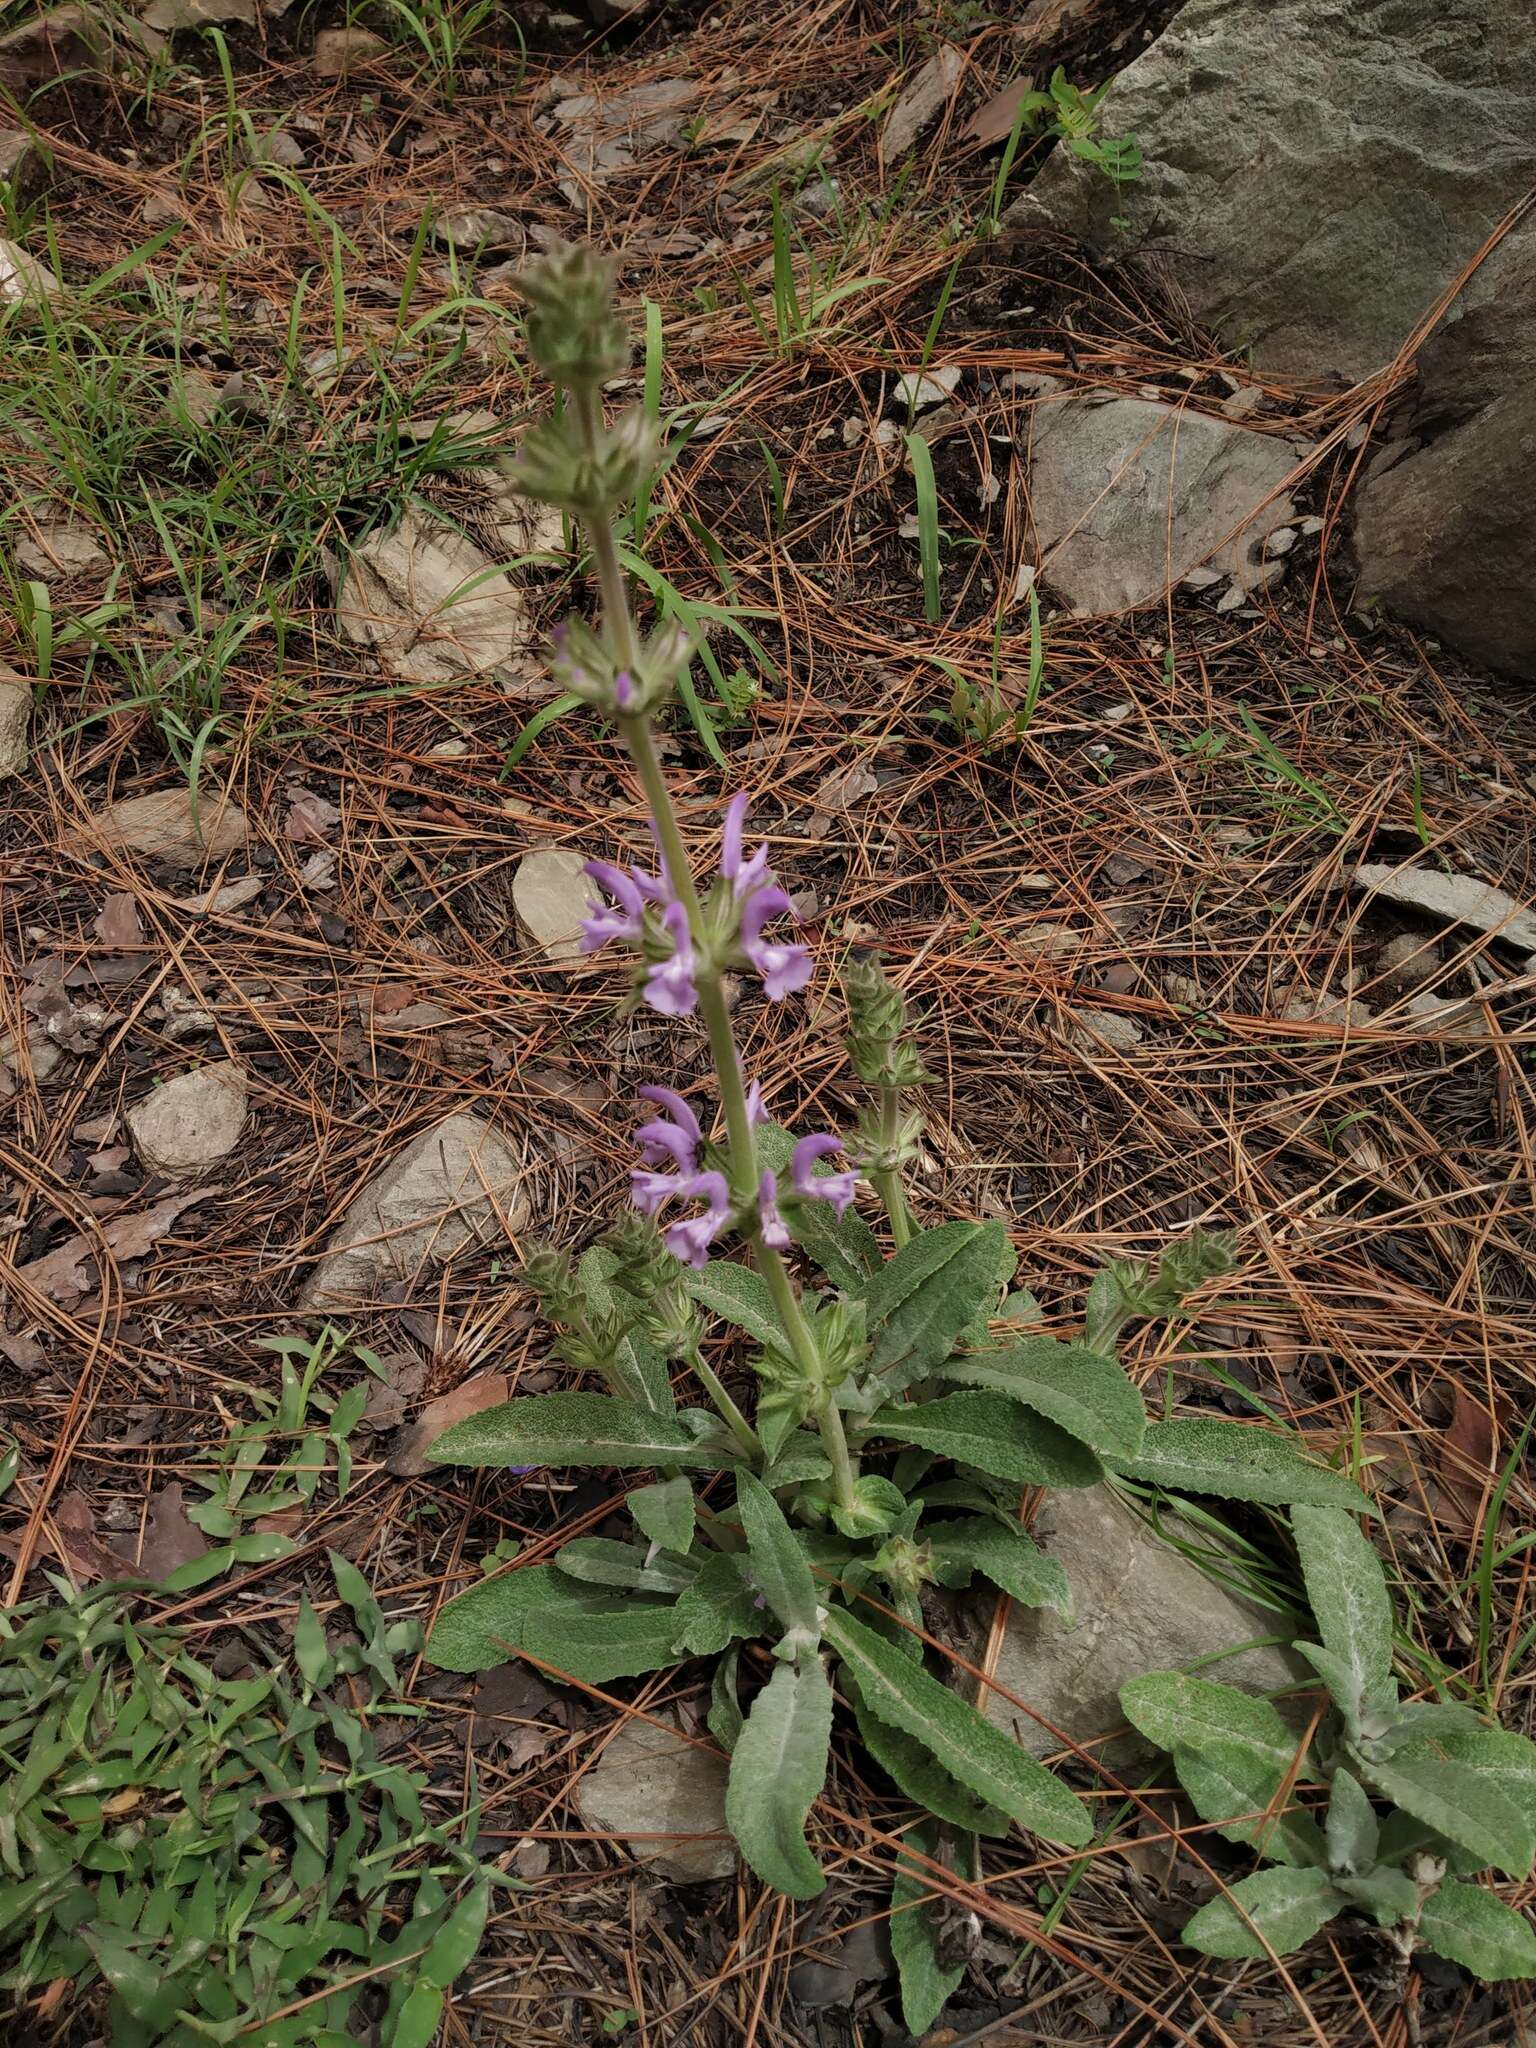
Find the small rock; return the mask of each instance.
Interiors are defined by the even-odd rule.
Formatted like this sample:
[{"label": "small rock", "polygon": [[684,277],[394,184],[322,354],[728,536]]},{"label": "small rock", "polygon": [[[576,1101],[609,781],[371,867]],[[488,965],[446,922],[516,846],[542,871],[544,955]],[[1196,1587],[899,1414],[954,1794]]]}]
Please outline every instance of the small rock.
[{"label": "small rock", "polygon": [[453,248],[494,253],[505,252],[521,253],[525,246],[526,237],[521,223],[511,216],[494,209],[472,207],[447,210],[437,216],[433,224],[433,235],[440,241]]},{"label": "small rock", "polygon": [[14,1089],[18,1072],[28,1070],[36,1084],[42,1084],[50,1078],[64,1057],[64,1048],[42,1030],[34,1029],[27,1032],[24,1052],[18,1045],[16,1038],[9,1032],[0,1033],[0,1097],[8,1096]]},{"label": "small rock", "polygon": [[1367,862],[1356,869],[1351,882],[1356,889],[1421,912],[1444,923],[1467,925],[1526,953],[1536,952],[1536,915],[1505,892],[1470,876],[1449,875],[1423,867],[1399,867]]},{"label": "small rock", "polygon": [[563,965],[580,959],[579,923],[586,910],[591,891],[581,854],[569,850],[551,849],[529,853],[519,862],[512,884],[513,902],[520,922],[530,940],[541,947],[549,961]]},{"label": "small rock", "polygon": [[1087,942],[1087,934],[1064,924],[1043,922],[1030,925],[1015,936],[1013,943],[1016,949],[1028,956],[1052,961],[1072,958]]},{"label": "small rock", "polygon": [[140,17],[146,27],[168,34],[183,30],[199,30],[210,25],[233,23],[254,26],[260,17],[255,0],[152,0]]},{"label": "small rock", "polygon": [[43,157],[30,135],[24,130],[0,126],[0,179],[9,185],[13,198],[23,205],[36,197],[44,181],[46,169]]},{"label": "small rock", "polygon": [[943,44],[920,69],[905,92],[887,115],[880,138],[881,153],[888,163],[910,151],[918,136],[951,98],[964,66],[964,55],[956,45]]},{"label": "small rock", "polygon": [[41,526],[36,537],[23,540],[16,547],[16,559],[30,575],[44,581],[53,581],[108,568],[109,558],[90,529],[75,521]]},{"label": "small rock", "polygon": [[126,1111],[126,1124],[137,1156],[148,1172],[175,1177],[195,1176],[233,1151],[248,1118],[245,1074],[233,1061],[226,1060],[179,1075]]},{"label": "small rock", "polygon": [[354,1197],[330,1238],[325,1255],[300,1297],[307,1309],[342,1307],[371,1295],[386,1277],[414,1278],[422,1267],[446,1262],[467,1244],[504,1227],[516,1233],[528,1219],[524,1168],[506,1141],[478,1115],[459,1111],[422,1133]]},{"label": "small rock", "polygon": [[33,699],[31,686],[4,663],[0,663],[0,781],[16,776],[24,770],[30,758],[28,731]]},{"label": "small rock", "polygon": [[[1049,1494],[1035,1525],[1035,1537],[1066,1571],[1073,1615],[1013,1607],[993,1676],[1071,1738],[1086,1744],[1125,1724],[1118,1687],[1133,1676],[1187,1665],[1277,1633],[1276,1617],[1232,1594],[1154,1532],[1105,1486]],[[1310,1672],[1290,1652],[1277,1648],[1249,1649],[1202,1669],[1205,1675],[1249,1691],[1271,1693],[1307,1680]],[[1055,1736],[997,1692],[986,1693],[986,1715],[1038,1757],[1062,1747]],[[1131,1735],[1098,1752],[1112,1765],[1145,1752],[1146,1745]],[[1179,1518],[1164,1514],[1164,1525],[1178,1530]],[[1187,1529],[1193,1543],[1204,1544],[1206,1537]]]},{"label": "small rock", "polygon": [[103,847],[134,851],[185,866],[234,853],[245,847],[249,834],[246,815],[237,803],[212,791],[203,793],[195,818],[188,790],[177,788],[121,801],[94,817],[88,825],[67,835],[67,845],[74,852],[91,852]]},{"label": "small rock", "polygon": [[374,648],[394,674],[416,683],[442,682],[493,670],[527,648],[534,632],[523,593],[471,541],[444,523],[412,507],[392,533],[372,533],[342,563],[332,557],[329,566],[339,626],[352,641]]},{"label": "small rock", "polygon": [[14,241],[0,237],[0,304],[34,303],[57,295],[61,289],[53,274]]},{"label": "small rock", "polygon": [[1088,1055],[1102,1055],[1107,1048],[1119,1052],[1129,1052],[1142,1043],[1144,1034],[1139,1024],[1132,1018],[1121,1013],[1090,1009],[1079,1009],[1073,1014],[1068,1033],[1069,1040]]},{"label": "small rock", "polygon": [[1413,1029],[1427,1036],[1447,1038],[1456,1043],[1469,1044],[1492,1042],[1496,1034],[1491,1028],[1483,1003],[1475,998],[1446,998],[1423,992],[1408,997],[1404,1006],[1413,1018]]},{"label": "small rock", "polygon": [[910,372],[897,376],[892,387],[892,400],[899,408],[919,411],[942,403],[953,395],[961,380],[963,372],[959,366],[951,365],[931,369],[924,373]]},{"label": "small rock", "polygon": [[1403,932],[1391,939],[1381,952],[1376,963],[1376,976],[1390,987],[1405,993],[1418,990],[1439,974],[1442,965],[1437,944],[1414,932]]},{"label": "small rock", "polygon": [[313,68],[318,76],[337,78],[386,54],[390,46],[383,38],[368,30],[357,28],[331,28],[316,35],[313,52]]},{"label": "small rock", "polygon": [[303,167],[307,161],[307,153],[294,135],[286,129],[278,127],[257,138],[252,155],[254,163],[293,169]]},{"label": "small rock", "polygon": [[1265,536],[1263,550],[1265,557],[1269,559],[1281,557],[1288,553],[1295,544],[1298,537],[1298,529],[1294,526],[1281,526],[1273,529]]},{"label": "small rock", "polygon": [[726,1826],[725,1803],[728,1767],[723,1758],[673,1732],[636,1718],[624,1724],[608,1742],[598,1763],[577,1781],[572,1800],[585,1827],[624,1838],[632,1854],[656,1873],[682,1883],[729,1878],[736,1868],[736,1850]]}]

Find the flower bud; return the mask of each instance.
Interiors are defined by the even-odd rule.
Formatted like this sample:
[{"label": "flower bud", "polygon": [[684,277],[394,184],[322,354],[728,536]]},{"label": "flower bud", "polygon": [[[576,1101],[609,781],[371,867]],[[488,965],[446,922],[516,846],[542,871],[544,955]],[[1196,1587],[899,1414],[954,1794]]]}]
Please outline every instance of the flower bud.
[{"label": "flower bud", "polygon": [[843,984],[850,1019],[846,1045],[855,1073],[869,1086],[900,1087],[915,1085],[930,1079],[915,1049],[906,1038],[907,1018],[904,998],[884,974],[876,953],[854,954],[843,972]]},{"label": "flower bud", "polygon": [[622,374],[631,359],[628,332],[612,306],[617,264],[588,247],[558,244],[519,277],[518,288],[528,305],[526,331],[530,354],[553,381],[568,388],[590,387]]}]

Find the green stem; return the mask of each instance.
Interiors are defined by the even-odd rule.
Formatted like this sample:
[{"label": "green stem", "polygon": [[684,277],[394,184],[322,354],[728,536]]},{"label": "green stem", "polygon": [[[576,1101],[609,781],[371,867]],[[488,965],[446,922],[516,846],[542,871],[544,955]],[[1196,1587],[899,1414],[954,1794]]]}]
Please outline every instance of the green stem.
[{"label": "green stem", "polygon": [[[793,1354],[803,1374],[814,1380],[820,1378],[820,1359],[787,1269],[778,1253],[758,1240],[754,1242],[754,1258],[770,1289]],[[839,1506],[850,1515],[857,1508],[856,1477],[841,1418],[829,1390],[823,1389],[816,1413],[818,1428],[833,1468],[833,1486]]]},{"label": "green stem", "polygon": [[[900,1250],[913,1236],[913,1223],[899,1172],[893,1168],[875,1172],[871,1177],[887,1213],[896,1250]],[[881,1137],[883,1146],[888,1150],[894,1147],[900,1127],[900,1089],[884,1085],[881,1090]]]},{"label": "green stem", "polygon": [[756,1433],[713,1370],[695,1350],[689,1359],[692,1369],[745,1454],[754,1463],[762,1462],[762,1447]]}]

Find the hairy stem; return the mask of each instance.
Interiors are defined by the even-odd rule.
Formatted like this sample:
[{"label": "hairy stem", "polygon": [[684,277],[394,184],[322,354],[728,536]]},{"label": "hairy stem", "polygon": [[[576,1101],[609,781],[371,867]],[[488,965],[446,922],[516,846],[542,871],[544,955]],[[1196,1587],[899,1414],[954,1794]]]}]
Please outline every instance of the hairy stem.
[{"label": "hairy stem", "polygon": [[[894,1167],[875,1172],[871,1177],[887,1213],[895,1246],[899,1251],[913,1236],[912,1218],[899,1172]],[[900,1127],[900,1090],[892,1085],[881,1088],[881,1139],[883,1148],[889,1150],[895,1146]]]}]

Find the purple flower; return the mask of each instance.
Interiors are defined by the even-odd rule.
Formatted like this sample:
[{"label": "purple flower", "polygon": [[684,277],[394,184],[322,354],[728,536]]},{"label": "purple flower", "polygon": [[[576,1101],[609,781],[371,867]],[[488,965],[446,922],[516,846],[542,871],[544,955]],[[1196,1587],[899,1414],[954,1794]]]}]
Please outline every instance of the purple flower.
[{"label": "purple flower", "polygon": [[653,1217],[666,1201],[682,1194],[691,1176],[659,1172],[649,1168],[636,1168],[631,1171],[631,1198],[634,1205],[642,1214]]},{"label": "purple flower", "polygon": [[673,953],[666,959],[654,964],[647,970],[644,1000],[663,1015],[680,1016],[691,1014],[697,1004],[697,991],[693,981],[695,961],[687,915],[681,903],[674,899],[667,904],[662,922],[673,943]]},{"label": "purple flower", "polygon": [[637,691],[632,677],[627,670],[621,670],[616,675],[614,685],[614,698],[617,708],[621,711],[628,711],[635,702]]},{"label": "purple flower", "polygon": [[842,1141],[832,1133],[819,1133],[803,1138],[795,1145],[791,1160],[791,1177],[796,1191],[803,1197],[828,1200],[840,1217],[855,1198],[858,1174],[850,1171],[815,1176],[814,1169],[816,1160],[843,1150]]},{"label": "purple flower", "polygon": [[765,1172],[760,1179],[758,1198],[758,1215],[759,1233],[764,1244],[776,1250],[788,1249],[791,1241],[790,1235],[777,1206],[777,1186],[773,1172]]},{"label": "purple flower", "polygon": [[635,1135],[649,1166],[659,1166],[670,1160],[683,1174],[695,1171],[697,1149],[702,1139],[702,1132],[696,1117],[684,1099],[674,1091],[660,1086],[648,1085],[639,1089],[639,1096],[669,1111],[672,1121],[659,1117],[638,1128]]},{"label": "purple flower", "polygon": [[749,1086],[746,1105],[748,1123],[754,1125],[763,1124],[769,1122],[769,1114],[764,1104],[760,1082],[753,1080]]},{"label": "purple flower", "polygon": [[742,838],[745,819],[750,800],[746,792],[742,792],[733,798],[727,808],[722,833],[720,874],[731,883],[738,901],[763,882],[768,874],[769,851],[766,844],[760,845],[754,854],[744,863],[742,859]]},{"label": "purple flower", "polygon": [[608,905],[595,898],[589,901],[589,915],[581,921],[580,950],[588,953],[598,951],[612,939],[638,940],[643,934],[643,911],[647,899],[657,900],[664,894],[660,880],[639,870],[622,868],[595,858],[585,863],[584,870],[614,902]]},{"label": "purple flower", "polygon": [[678,1191],[683,1198],[704,1200],[707,1206],[703,1214],[672,1225],[663,1235],[667,1249],[683,1263],[698,1268],[706,1263],[708,1247],[730,1221],[731,1207],[729,1190],[724,1174],[710,1171],[690,1176]]},{"label": "purple flower", "polygon": [[791,910],[790,900],[785,891],[775,883],[756,888],[743,905],[741,923],[742,950],[762,978],[764,993],[771,1002],[802,989],[811,977],[812,963],[808,950],[801,945],[770,942],[761,937],[762,927],[771,918]]}]

